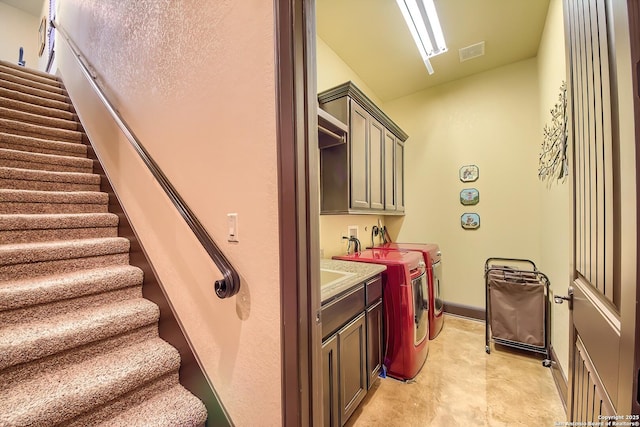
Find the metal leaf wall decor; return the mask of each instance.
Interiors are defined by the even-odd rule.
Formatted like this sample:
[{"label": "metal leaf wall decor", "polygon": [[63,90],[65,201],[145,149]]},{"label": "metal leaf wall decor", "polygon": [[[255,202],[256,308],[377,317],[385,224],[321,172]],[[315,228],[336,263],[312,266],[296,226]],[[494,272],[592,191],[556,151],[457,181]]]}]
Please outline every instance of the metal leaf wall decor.
[{"label": "metal leaf wall decor", "polygon": [[567,110],[566,83],[563,81],[561,85],[558,100],[553,109],[550,110],[552,119],[551,125],[545,124],[543,132],[543,140],[541,152],[539,158],[539,163],[538,176],[541,181],[547,181],[549,185],[555,180],[561,180],[568,175],[567,142],[568,133],[567,130]]}]

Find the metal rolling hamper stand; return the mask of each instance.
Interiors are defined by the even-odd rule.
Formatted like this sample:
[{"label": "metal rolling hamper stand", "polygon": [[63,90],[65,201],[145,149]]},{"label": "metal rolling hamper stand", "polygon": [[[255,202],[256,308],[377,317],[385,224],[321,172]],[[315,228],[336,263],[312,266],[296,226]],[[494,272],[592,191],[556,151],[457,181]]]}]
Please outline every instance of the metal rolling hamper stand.
[{"label": "metal rolling hamper stand", "polygon": [[490,346],[491,340],[495,343],[537,353],[545,354],[545,358],[542,362],[543,366],[547,367],[551,366],[549,344],[549,321],[550,313],[549,290],[550,282],[547,276],[538,270],[533,262],[525,259],[507,258],[489,258],[485,263],[484,271],[486,287],[485,342],[487,355],[491,351]]}]

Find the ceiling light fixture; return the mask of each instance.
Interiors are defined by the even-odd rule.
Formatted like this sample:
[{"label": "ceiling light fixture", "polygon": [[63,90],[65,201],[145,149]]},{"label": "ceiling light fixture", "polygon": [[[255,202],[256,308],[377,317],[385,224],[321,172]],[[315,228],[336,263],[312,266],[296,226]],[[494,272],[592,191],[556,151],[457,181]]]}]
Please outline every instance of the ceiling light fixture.
[{"label": "ceiling light fixture", "polygon": [[447,49],[442,30],[437,14],[433,0],[396,0],[429,73],[433,75],[434,71],[428,58],[444,53]]}]

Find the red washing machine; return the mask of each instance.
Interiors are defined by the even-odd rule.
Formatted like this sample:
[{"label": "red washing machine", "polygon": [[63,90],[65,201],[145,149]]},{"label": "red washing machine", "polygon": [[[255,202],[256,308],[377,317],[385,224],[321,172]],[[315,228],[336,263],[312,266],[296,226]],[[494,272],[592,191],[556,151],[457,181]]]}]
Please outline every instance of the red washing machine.
[{"label": "red washing machine", "polygon": [[375,247],[377,248],[395,251],[414,251],[422,253],[423,258],[426,265],[428,281],[429,303],[429,339],[435,339],[443,327],[444,321],[443,302],[441,298],[441,283],[442,281],[441,252],[437,244],[396,243],[386,243]]},{"label": "red washing machine", "polygon": [[341,260],[381,264],[386,266],[387,270],[382,273],[385,328],[385,364],[388,375],[401,380],[408,380],[414,378],[423,366],[428,354],[429,315],[428,288],[426,270],[421,254],[409,251],[392,251],[385,249],[369,249],[354,254],[332,257]]}]

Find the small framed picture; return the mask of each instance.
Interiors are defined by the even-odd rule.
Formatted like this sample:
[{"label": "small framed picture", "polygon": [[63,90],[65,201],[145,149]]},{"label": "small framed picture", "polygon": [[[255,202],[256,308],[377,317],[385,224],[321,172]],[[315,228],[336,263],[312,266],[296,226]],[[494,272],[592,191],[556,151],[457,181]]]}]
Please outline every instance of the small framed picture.
[{"label": "small framed picture", "polygon": [[461,225],[463,229],[472,230],[476,229],[480,227],[480,219],[479,214],[475,213],[464,213],[461,217]]},{"label": "small framed picture", "polygon": [[464,188],[460,193],[460,203],[463,205],[476,205],[479,201],[479,191],[475,188]]},{"label": "small framed picture", "polygon": [[47,20],[45,16],[41,20],[38,32],[39,55],[40,57],[43,54],[46,44]]},{"label": "small framed picture", "polygon": [[478,166],[474,165],[465,165],[460,168],[459,173],[459,177],[462,182],[472,182],[477,180],[479,176],[479,170]]}]

